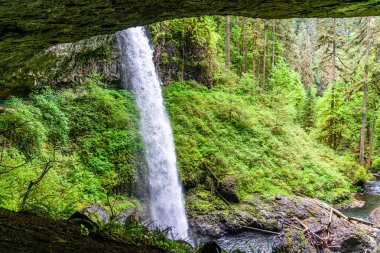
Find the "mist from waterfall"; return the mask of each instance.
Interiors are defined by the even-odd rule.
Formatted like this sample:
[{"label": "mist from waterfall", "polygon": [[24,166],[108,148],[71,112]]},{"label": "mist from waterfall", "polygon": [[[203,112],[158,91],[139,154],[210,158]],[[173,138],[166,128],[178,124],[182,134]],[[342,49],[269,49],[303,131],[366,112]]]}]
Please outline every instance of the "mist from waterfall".
[{"label": "mist from waterfall", "polygon": [[161,87],[161,81],[156,71],[153,59],[153,50],[144,27],[135,27],[117,33],[117,38],[120,52],[123,81],[124,87],[128,89],[135,95],[140,117],[140,131],[145,147],[145,159],[148,169],[149,194],[150,198],[150,213],[155,225],[162,228],[171,227],[173,237],[183,239],[187,238],[188,232],[188,228],[182,187],[177,170],[175,150],[172,131],[166,109],[163,103]]}]

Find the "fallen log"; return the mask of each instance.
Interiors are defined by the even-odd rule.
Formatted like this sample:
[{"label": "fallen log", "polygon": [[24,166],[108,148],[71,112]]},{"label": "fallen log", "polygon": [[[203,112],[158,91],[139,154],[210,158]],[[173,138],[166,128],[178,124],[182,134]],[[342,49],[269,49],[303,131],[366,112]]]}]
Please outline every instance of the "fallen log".
[{"label": "fallen log", "polygon": [[351,220],[365,224],[369,226],[375,227],[374,226],[376,225],[374,224],[373,223],[359,218],[353,217],[349,217],[349,220]]},{"label": "fallen log", "polygon": [[338,216],[338,217],[346,220],[350,222],[351,221],[355,221],[372,227],[377,228],[379,227],[370,222],[366,221],[365,220],[353,217],[348,217],[338,210],[321,201],[316,199],[312,199],[305,196],[300,196],[303,197],[306,201],[310,201],[309,202],[319,206],[327,211],[328,209],[330,212],[330,220],[332,220],[332,217],[331,212]]},{"label": "fallen log", "polygon": [[247,226],[242,226],[240,227],[244,228],[257,231],[267,233],[278,235],[280,235],[280,233],[278,232],[276,232],[268,230],[256,228],[251,227]]}]

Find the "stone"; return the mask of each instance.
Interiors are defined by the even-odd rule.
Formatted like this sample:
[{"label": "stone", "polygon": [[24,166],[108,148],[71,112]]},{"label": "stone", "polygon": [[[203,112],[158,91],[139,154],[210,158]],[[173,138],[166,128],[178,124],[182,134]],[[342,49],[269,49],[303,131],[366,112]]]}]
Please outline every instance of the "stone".
[{"label": "stone", "polygon": [[222,252],[222,250],[219,245],[215,242],[214,241],[210,241],[205,243],[197,250],[197,252],[202,253],[218,253]]},{"label": "stone", "polygon": [[92,221],[89,217],[84,214],[79,212],[76,212],[67,220],[75,224],[82,225],[91,231],[98,231],[99,228],[97,224]]},{"label": "stone", "polygon": [[218,186],[217,189],[219,193],[220,194],[228,201],[230,202],[237,203],[239,202],[239,200],[236,183],[236,177],[230,175],[225,177],[218,182]]},{"label": "stone", "polygon": [[[330,218],[330,212],[313,203],[302,198],[277,195],[278,196],[272,198],[256,197],[248,201],[243,201],[230,207],[207,214],[189,212],[189,220],[190,226],[194,232],[202,230],[202,235],[206,235],[221,237],[228,234],[236,234],[245,231],[250,231],[244,227],[250,227],[262,229],[281,233],[276,237],[274,246],[275,252],[315,252],[309,243],[300,231],[292,229],[286,224],[291,224],[298,227],[303,226],[294,218],[296,217],[309,227],[312,231],[316,231],[328,225]],[[338,252],[372,252],[376,246],[375,239],[377,239],[377,230],[369,226],[362,224],[355,224],[333,214],[332,222],[329,230],[331,240],[329,245],[333,245]],[[321,233],[320,236],[327,236],[327,233]]]},{"label": "stone", "polygon": [[378,207],[372,211],[369,216],[370,221],[375,224],[375,225],[380,226],[380,207]]},{"label": "stone", "polygon": [[309,244],[307,240],[304,236],[302,232],[297,230],[291,230],[284,233],[282,233],[275,242],[273,246],[272,252],[275,253],[282,253],[286,252],[293,253],[317,253],[317,250]]}]

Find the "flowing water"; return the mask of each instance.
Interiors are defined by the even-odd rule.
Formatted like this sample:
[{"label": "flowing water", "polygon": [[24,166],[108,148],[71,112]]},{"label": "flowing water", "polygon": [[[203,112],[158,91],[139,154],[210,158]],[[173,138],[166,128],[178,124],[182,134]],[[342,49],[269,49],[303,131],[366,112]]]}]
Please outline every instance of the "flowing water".
[{"label": "flowing water", "polygon": [[237,235],[233,235],[225,236],[216,240],[217,244],[223,249],[228,252],[234,252],[238,251],[248,253],[271,253],[275,238],[275,236],[257,232],[244,232]]},{"label": "flowing water", "polygon": [[177,171],[175,150],[172,131],[167,113],[163,103],[163,99],[161,89],[161,82],[156,71],[153,59],[153,50],[149,40],[143,27],[135,27],[117,33],[117,37],[121,58],[121,64],[124,87],[134,93],[139,110],[140,120],[140,131],[145,147],[145,159],[148,169],[148,173],[150,204],[150,211],[151,217],[156,226],[163,228],[172,227],[172,237],[178,239],[185,239],[188,235],[188,227],[185,209],[182,186]]},{"label": "flowing water", "polygon": [[365,190],[363,193],[357,193],[356,198],[365,202],[364,206],[360,208],[353,208],[341,211],[346,215],[350,217],[356,217],[360,218],[367,219],[369,218],[369,214],[376,208],[380,206],[380,178],[377,174],[376,179],[377,180],[372,181],[368,181],[366,185]]}]

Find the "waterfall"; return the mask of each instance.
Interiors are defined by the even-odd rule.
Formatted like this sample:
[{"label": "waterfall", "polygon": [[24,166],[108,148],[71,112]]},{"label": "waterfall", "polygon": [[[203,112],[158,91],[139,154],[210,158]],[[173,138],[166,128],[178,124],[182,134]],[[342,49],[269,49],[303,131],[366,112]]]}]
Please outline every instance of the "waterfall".
[{"label": "waterfall", "polygon": [[121,64],[124,87],[129,89],[135,95],[140,117],[140,131],[145,147],[145,159],[148,169],[148,173],[150,204],[150,213],[155,225],[164,228],[171,227],[173,237],[183,239],[187,238],[187,232],[188,228],[183,195],[182,186],[177,171],[175,150],[172,131],[167,113],[163,103],[163,99],[161,89],[161,82],[156,71],[153,59],[153,50],[149,40],[143,27],[135,27],[117,33],[117,39],[121,56]]}]

